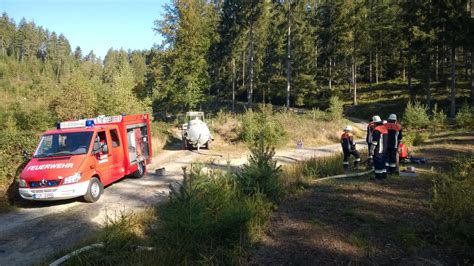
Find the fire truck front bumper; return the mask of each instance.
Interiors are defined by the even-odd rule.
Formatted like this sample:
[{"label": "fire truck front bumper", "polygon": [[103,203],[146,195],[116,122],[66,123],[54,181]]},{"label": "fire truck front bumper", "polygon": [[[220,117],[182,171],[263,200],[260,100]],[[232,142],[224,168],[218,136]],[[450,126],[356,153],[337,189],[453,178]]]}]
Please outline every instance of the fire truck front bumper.
[{"label": "fire truck front bumper", "polygon": [[69,199],[78,197],[82,196],[86,194],[89,186],[90,181],[88,181],[67,185],[61,185],[56,187],[30,188],[19,188],[19,192],[22,198],[28,200],[47,201],[52,200],[56,200]]}]

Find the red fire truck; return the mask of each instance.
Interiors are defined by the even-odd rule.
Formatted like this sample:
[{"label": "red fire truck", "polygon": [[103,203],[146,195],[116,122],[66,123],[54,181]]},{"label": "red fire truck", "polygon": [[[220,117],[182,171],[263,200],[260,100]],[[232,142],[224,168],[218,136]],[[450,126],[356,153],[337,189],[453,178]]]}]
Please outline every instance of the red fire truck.
[{"label": "red fire truck", "polygon": [[140,114],[138,115],[101,116],[96,118],[62,122],[57,124],[57,129],[45,132],[31,159],[21,173],[19,183],[19,192],[22,198],[29,200],[55,200],[82,197],[88,202],[94,202],[99,199],[103,191],[104,187],[128,175],[140,177],[146,173],[146,165],[151,163],[152,151],[150,131],[150,119],[148,114]]}]

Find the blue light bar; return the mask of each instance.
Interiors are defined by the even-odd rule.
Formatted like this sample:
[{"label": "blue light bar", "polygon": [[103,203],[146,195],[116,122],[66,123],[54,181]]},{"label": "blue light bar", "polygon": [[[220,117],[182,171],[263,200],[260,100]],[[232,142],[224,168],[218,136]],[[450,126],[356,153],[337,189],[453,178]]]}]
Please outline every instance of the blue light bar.
[{"label": "blue light bar", "polygon": [[85,126],[88,127],[93,127],[94,125],[94,120],[86,120]]}]

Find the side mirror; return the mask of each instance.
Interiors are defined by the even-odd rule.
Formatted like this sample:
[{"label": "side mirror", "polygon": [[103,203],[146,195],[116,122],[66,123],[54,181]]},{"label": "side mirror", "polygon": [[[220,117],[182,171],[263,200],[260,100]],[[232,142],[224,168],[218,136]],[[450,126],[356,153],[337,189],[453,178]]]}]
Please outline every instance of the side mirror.
[{"label": "side mirror", "polygon": [[30,155],[28,151],[27,150],[23,150],[22,154],[25,161],[29,161],[30,159]]}]

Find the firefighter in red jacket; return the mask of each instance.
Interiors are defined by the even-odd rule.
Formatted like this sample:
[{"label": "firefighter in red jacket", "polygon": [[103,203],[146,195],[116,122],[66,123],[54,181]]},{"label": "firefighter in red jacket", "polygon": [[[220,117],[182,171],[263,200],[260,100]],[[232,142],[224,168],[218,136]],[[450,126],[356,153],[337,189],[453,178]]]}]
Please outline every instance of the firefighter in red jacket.
[{"label": "firefighter in red jacket", "polygon": [[369,158],[373,159],[375,175],[375,179],[381,179],[386,178],[387,173],[386,164],[385,166],[386,161],[387,147],[387,130],[385,125],[378,115],[373,117],[373,123],[376,125],[373,131],[372,138],[371,147],[369,153]]},{"label": "firefighter in red jacket", "polygon": [[352,154],[355,158],[354,165],[354,167],[358,167],[358,166],[360,162],[360,153],[356,150],[356,146],[354,142],[354,138],[352,134],[352,127],[349,125],[344,128],[344,132],[341,136],[341,144],[344,156],[343,161],[343,165],[344,169],[348,169],[349,165],[349,159]]},{"label": "firefighter in red jacket", "polygon": [[387,129],[388,134],[387,145],[387,153],[388,165],[389,173],[394,173],[398,166],[397,158],[398,150],[399,145],[402,139],[402,130],[401,126],[397,122],[397,118],[396,114],[389,114],[388,121],[385,125]]}]

